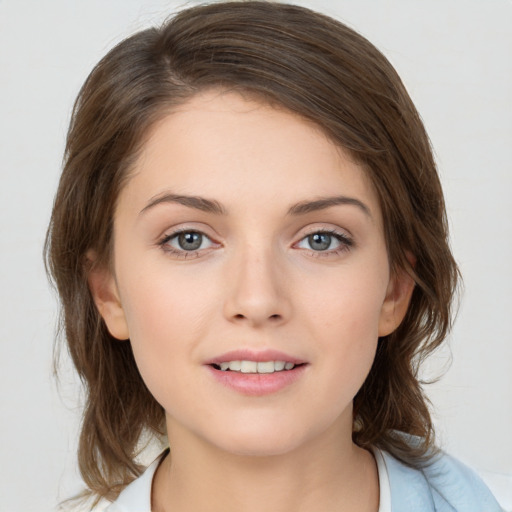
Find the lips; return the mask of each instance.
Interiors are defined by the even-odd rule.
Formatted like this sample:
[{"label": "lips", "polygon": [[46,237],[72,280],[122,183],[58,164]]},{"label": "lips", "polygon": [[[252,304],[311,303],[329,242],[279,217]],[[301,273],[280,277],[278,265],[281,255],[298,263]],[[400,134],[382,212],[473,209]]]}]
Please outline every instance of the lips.
[{"label": "lips", "polygon": [[282,352],[272,350],[254,351],[242,349],[226,353],[205,362],[216,381],[244,395],[259,396],[277,392],[291,385],[299,379],[308,365],[306,361]]}]

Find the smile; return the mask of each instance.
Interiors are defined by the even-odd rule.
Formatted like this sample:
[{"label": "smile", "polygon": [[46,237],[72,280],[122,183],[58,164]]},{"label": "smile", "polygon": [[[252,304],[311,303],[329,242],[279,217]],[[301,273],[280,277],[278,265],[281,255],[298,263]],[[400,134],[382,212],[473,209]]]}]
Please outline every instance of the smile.
[{"label": "smile", "polygon": [[269,349],[257,351],[243,348],[224,353],[204,362],[211,376],[215,381],[237,393],[248,396],[262,396],[276,393],[292,386],[303,379],[309,366],[309,362],[292,355],[277,350]]},{"label": "smile", "polygon": [[236,360],[232,361],[228,361],[212,365],[215,369],[223,371],[230,371],[248,374],[267,374],[277,372],[293,370],[292,369],[297,365],[291,362],[281,361],[259,361],[259,362],[248,360]]}]

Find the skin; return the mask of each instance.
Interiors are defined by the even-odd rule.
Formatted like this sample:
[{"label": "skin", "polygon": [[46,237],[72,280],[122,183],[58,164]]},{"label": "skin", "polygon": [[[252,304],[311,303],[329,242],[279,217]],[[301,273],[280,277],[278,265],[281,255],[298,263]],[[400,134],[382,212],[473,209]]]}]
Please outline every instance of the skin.
[{"label": "skin", "polygon": [[[378,199],[362,168],[312,124],[288,112],[229,92],[213,91],[196,96],[156,125],[152,130],[128,182],[119,195],[114,222],[114,271],[96,269],[89,280],[97,306],[114,338],[131,340],[138,368],[152,394],[164,408],[171,453],[160,466],[153,481],[153,510],[260,511],[263,503],[272,503],[272,511],[376,511],[378,507],[378,475],[372,454],[352,444],[352,401],[371,368],[379,338],[395,330],[405,315],[414,284],[406,274],[391,275]],[[207,360],[239,347],[251,350],[276,349],[307,362],[306,368],[293,384],[265,396],[247,396],[217,382],[205,364]],[[167,194],[198,196],[217,202],[225,212],[221,214],[162,199]],[[292,215],[288,212],[296,204],[339,195],[356,201]],[[179,229],[204,233],[199,250],[185,251],[174,234]],[[322,251],[307,237],[317,232],[333,232],[342,238],[328,237],[329,249]]]}]

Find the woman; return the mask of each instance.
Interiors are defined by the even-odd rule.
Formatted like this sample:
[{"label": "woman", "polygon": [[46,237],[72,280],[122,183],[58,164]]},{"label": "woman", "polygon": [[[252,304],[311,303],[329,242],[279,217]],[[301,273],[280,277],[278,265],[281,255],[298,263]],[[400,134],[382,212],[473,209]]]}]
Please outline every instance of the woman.
[{"label": "woman", "polygon": [[[91,493],[114,502],[108,510],[250,510],[263,505],[274,510],[500,510],[487,489],[470,470],[436,450],[429,411],[417,376],[419,362],[442,343],[449,329],[458,272],[449,248],[443,197],[425,129],[397,74],[379,51],[358,34],[330,18],[296,6],[257,2],[226,2],[184,10],[161,28],[141,32],[120,43],[93,70],[78,97],[68,137],[65,163],[48,236],[48,261],[61,295],[67,338],[74,363],[89,391],[79,449],[80,470]],[[144,474],[135,461],[142,434],[149,432],[165,434],[171,447]]]}]

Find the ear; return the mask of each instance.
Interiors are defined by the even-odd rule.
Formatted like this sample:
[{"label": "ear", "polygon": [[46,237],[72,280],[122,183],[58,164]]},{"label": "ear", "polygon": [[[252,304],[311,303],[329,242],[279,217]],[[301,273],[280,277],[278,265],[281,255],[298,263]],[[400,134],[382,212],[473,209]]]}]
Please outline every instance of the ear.
[{"label": "ear", "polygon": [[391,275],[388,286],[385,299],[380,312],[378,335],[380,337],[387,336],[396,330],[405,317],[415,285],[414,279],[407,273],[405,269],[399,269]]},{"label": "ear", "polygon": [[115,279],[111,271],[103,266],[95,265],[96,255],[92,250],[87,253],[87,262],[89,267],[88,276],[88,284],[96,306],[107,327],[108,330],[113,337],[121,340],[125,340],[129,338],[128,326]]}]

